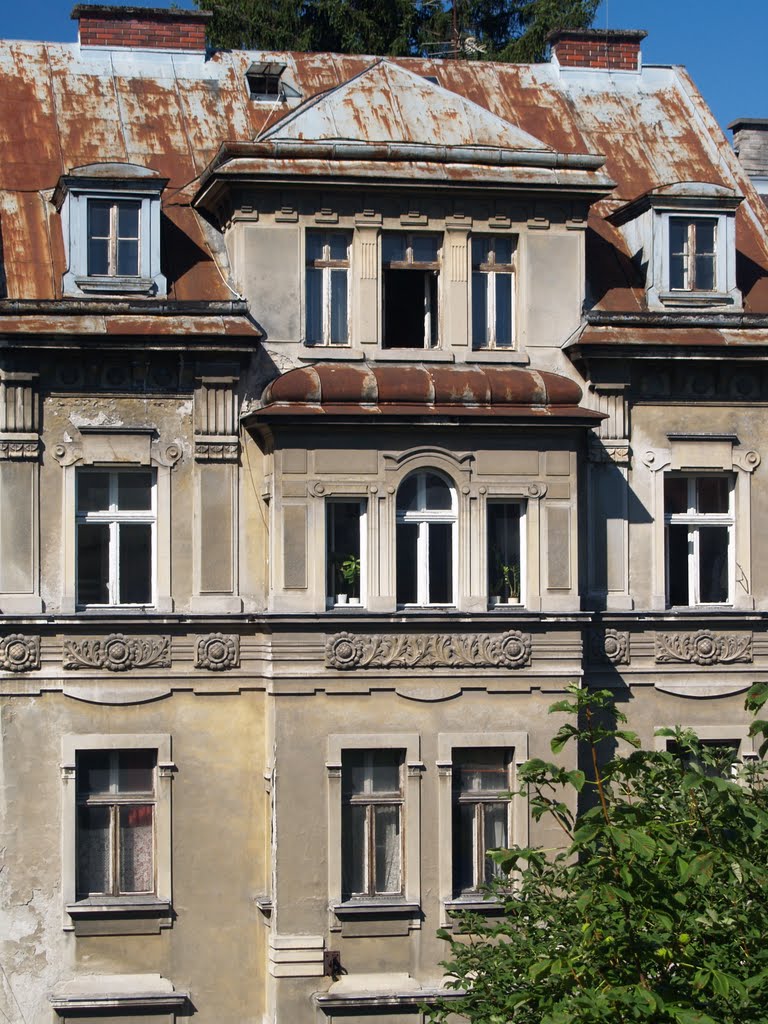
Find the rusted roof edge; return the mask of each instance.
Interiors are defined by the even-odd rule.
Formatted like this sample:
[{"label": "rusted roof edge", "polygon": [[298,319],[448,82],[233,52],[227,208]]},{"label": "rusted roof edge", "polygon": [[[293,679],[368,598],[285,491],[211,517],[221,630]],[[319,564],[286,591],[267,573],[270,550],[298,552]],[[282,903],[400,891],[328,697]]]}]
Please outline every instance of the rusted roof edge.
[{"label": "rusted roof edge", "polygon": [[292,418],[303,420],[310,415],[336,420],[349,418],[355,421],[367,416],[376,421],[383,417],[408,423],[415,418],[422,419],[436,417],[446,419],[513,420],[517,423],[528,421],[540,425],[542,418],[554,425],[570,425],[590,428],[607,418],[607,414],[575,406],[488,405],[464,406],[451,404],[403,403],[360,404],[352,403],[311,403],[279,402],[270,404],[252,412],[242,418],[241,423],[247,427],[274,419],[284,422]]},{"label": "rusted roof edge", "polygon": [[713,312],[700,312],[635,311],[619,312],[595,309],[585,313],[586,324],[595,326],[638,327],[651,328],[656,327],[671,330],[695,327],[709,327],[733,330],[768,329],[768,314],[759,313]]},{"label": "rusted roof edge", "polygon": [[88,300],[82,301],[67,299],[44,300],[40,299],[2,299],[0,303],[0,317],[5,315],[70,316],[96,315],[134,316],[139,315],[154,316],[250,316],[248,302],[238,300],[196,301],[131,300]]}]

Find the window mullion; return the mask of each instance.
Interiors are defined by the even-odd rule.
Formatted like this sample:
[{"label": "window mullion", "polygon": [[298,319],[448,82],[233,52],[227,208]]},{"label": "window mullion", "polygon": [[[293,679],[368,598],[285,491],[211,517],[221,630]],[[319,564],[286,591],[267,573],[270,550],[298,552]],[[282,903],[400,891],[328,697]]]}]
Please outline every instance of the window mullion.
[{"label": "window mullion", "polygon": [[497,342],[496,301],[496,293],[495,282],[496,276],[494,272],[488,272],[486,275],[486,289],[488,314],[487,319],[487,344],[495,349]]},{"label": "window mullion", "polygon": [[699,590],[699,573],[698,569],[699,563],[699,529],[694,526],[689,526],[688,531],[688,565],[689,587],[689,600],[691,604],[697,605],[700,603]]},{"label": "window mullion", "polygon": [[108,585],[109,603],[116,606],[119,602],[119,523],[113,519],[109,524],[109,578]]},{"label": "window mullion", "polygon": [[374,816],[373,805],[369,803],[366,806],[366,819],[365,840],[363,853],[364,859],[364,874],[366,889],[366,894],[370,896],[375,894],[375,847]]},{"label": "window mullion", "polygon": [[418,570],[417,577],[418,583],[417,592],[418,604],[423,605],[429,604],[430,595],[429,590],[429,524],[426,520],[419,523],[418,554]]}]

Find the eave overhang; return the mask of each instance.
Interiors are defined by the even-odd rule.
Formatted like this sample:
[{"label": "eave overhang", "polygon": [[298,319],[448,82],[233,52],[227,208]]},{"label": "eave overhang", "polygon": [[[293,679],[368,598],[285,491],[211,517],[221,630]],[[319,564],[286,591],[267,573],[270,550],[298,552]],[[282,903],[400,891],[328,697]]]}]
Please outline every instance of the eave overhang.
[{"label": "eave overhang", "polygon": [[624,317],[592,318],[578,335],[564,349],[572,360],[607,359],[638,360],[679,358],[761,360],[768,358],[768,316],[681,317],[640,316],[628,314]]}]

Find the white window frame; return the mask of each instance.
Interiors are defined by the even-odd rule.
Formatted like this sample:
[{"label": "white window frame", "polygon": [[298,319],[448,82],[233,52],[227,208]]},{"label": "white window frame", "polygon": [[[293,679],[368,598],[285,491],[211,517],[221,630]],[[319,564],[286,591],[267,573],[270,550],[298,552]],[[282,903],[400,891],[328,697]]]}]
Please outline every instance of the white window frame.
[{"label": "white window frame", "polygon": [[[668,222],[669,236],[668,265],[669,285],[670,291],[675,292],[697,293],[710,291],[719,293],[719,265],[717,249],[718,223],[717,218],[710,217],[670,215]],[[713,274],[713,288],[707,289],[698,287],[696,281],[696,261],[701,254],[711,259]],[[704,222],[713,226],[713,253],[700,254],[697,239],[698,234],[697,227]],[[672,226],[676,221],[685,224],[685,241],[682,253],[674,253],[672,245]],[[674,288],[671,281],[672,265],[673,256],[680,256],[683,261],[683,285],[679,288]]]},{"label": "white window frame", "polygon": [[[442,256],[444,245],[444,240],[439,232],[433,231],[417,232],[407,231],[387,230],[382,233],[382,330],[383,348],[387,351],[410,350],[405,346],[394,346],[388,343],[386,335],[386,307],[388,300],[386,290],[385,271],[390,270],[403,270],[424,273],[424,328],[422,344],[412,351],[433,350],[439,348],[441,340],[440,319],[440,309],[442,304],[441,285]],[[414,260],[413,251],[413,240],[418,234],[436,239],[437,260],[424,263]],[[398,235],[405,238],[405,260],[384,262],[384,240],[391,235]],[[436,285],[435,289],[437,310],[432,308],[431,293],[427,272],[436,275]]]},{"label": "white window frame", "polygon": [[[66,930],[72,930],[78,920],[108,916],[169,914],[172,902],[171,851],[171,783],[175,766],[172,761],[171,734],[67,734],[62,737],[61,775],[62,779],[62,871],[63,925]],[[99,895],[78,901],[76,886],[77,856],[77,753],[83,751],[115,751],[146,748],[156,751],[155,824],[155,894],[124,895]],[[168,921],[160,926],[171,926]]]},{"label": "white window frame", "polygon": [[[521,498],[509,498],[496,494],[488,496],[485,504],[486,526],[486,541],[489,534],[489,510],[491,505],[515,505],[520,509],[519,522],[519,595],[517,600],[510,599],[506,606],[513,605],[526,606],[527,561],[526,557],[527,545],[527,520],[528,502]],[[488,592],[488,602],[490,607],[505,607],[491,593],[491,579],[493,570],[489,560],[489,543],[486,543],[486,577]]]},{"label": "white window frame", "polygon": [[[326,607],[346,607],[350,605],[367,606],[368,580],[368,566],[367,547],[368,525],[368,498],[357,498],[353,496],[335,495],[327,497],[325,505],[325,562],[326,570],[325,575]],[[331,555],[328,527],[329,506],[336,504],[359,505],[359,543],[360,559],[359,600],[351,599],[347,602],[338,602],[336,593],[328,593],[328,566]]]},{"label": "white window frame", "polygon": [[[370,913],[404,912],[412,910],[414,914],[414,927],[418,927],[417,917],[421,896],[420,795],[421,777],[424,767],[420,757],[420,738],[418,733],[379,733],[375,734],[329,734],[327,742],[328,808],[328,892],[330,910],[340,914],[363,910]],[[403,851],[401,868],[402,874],[402,894],[395,897],[381,896],[342,901],[342,763],[344,751],[354,750],[403,750],[403,808],[401,820]]]},{"label": "white window frame", "polygon": [[[439,733],[437,739],[438,803],[438,886],[442,909],[442,924],[449,922],[447,910],[471,907],[488,907],[489,903],[481,894],[467,893],[458,897],[454,896],[453,833],[453,783],[454,751],[461,749],[473,749],[492,748],[508,751],[510,755],[510,774],[515,788],[519,770],[529,757],[529,741],[527,732],[471,732]],[[525,847],[529,844],[529,814],[527,797],[515,792],[510,802],[511,828],[509,834],[510,845]]]},{"label": "white window frame", "polygon": [[[730,606],[733,600],[735,580],[735,482],[733,474],[699,473],[665,473],[664,486],[669,478],[683,479],[687,481],[688,496],[687,501],[688,507],[685,513],[664,514],[665,538],[665,561],[666,603],[670,608],[670,576],[668,527],[673,526],[684,526],[688,528],[688,584],[689,604],[683,607],[707,607]],[[702,528],[718,526],[728,528],[728,596],[725,602],[701,602],[699,593],[700,543],[700,532]],[[695,509],[697,481],[706,477],[725,479],[728,483],[729,509],[727,513],[700,513]]]},{"label": "white window frame", "polygon": [[[398,544],[397,527],[402,524],[414,524],[418,526],[417,547],[417,601],[405,603],[402,607],[407,608],[431,607],[442,608],[457,606],[458,582],[458,505],[456,487],[453,481],[438,469],[422,468],[413,471],[402,478],[395,496],[395,544]],[[452,577],[451,582],[451,602],[429,602],[429,525],[434,524],[447,524],[451,526]],[[402,513],[397,511],[397,495],[404,482],[412,476],[416,477],[420,504],[424,504],[425,479],[428,474],[436,475],[445,483],[451,495],[451,508],[447,510],[420,510]]]},{"label": "white window frame", "polygon": [[[731,308],[740,309],[742,304],[741,293],[736,285],[735,249],[735,213],[719,211],[698,204],[694,206],[683,205],[662,209],[654,209],[652,222],[654,263],[651,279],[652,285],[648,295],[649,305],[657,307],[676,306],[705,307],[715,305],[727,305]],[[714,222],[715,236],[714,269],[714,288],[710,290],[687,288],[674,290],[671,285],[671,223],[673,219],[691,222],[709,220]]]},{"label": "white window frame", "polygon": [[[109,529],[109,568],[107,584],[108,600],[106,604],[83,604],[78,601],[79,608],[155,608],[157,599],[157,475],[155,469],[131,467],[80,467],[76,475],[76,487],[85,474],[106,473],[109,479],[109,509],[96,512],[80,512],[76,504],[76,530],[85,525],[107,525]],[[147,604],[120,603],[119,532],[121,525],[150,525],[151,531],[150,600]],[[151,509],[147,511],[120,511],[117,507],[118,476],[137,472],[148,472],[152,475],[151,492]],[[79,565],[76,569],[76,594],[79,588]]]},{"label": "white window frame", "polygon": [[[304,284],[304,326],[306,346],[312,348],[349,348],[351,344],[351,287],[352,275],[351,258],[353,238],[351,231],[341,229],[331,230],[320,228],[307,228],[304,239],[305,261]],[[331,273],[335,270],[345,270],[346,286],[346,340],[342,342],[331,341],[332,304]],[[307,329],[308,293],[308,273],[310,269],[320,270],[322,277],[322,289],[321,312],[322,319],[320,339],[310,339]],[[347,257],[343,260],[331,259],[329,235],[343,236],[346,240]],[[310,234],[322,236],[323,255],[320,259],[309,261],[307,240]]]},{"label": "white window frame", "polygon": [[[472,347],[473,351],[495,350],[506,352],[514,351],[516,344],[516,286],[517,240],[516,236],[491,235],[474,235],[469,238],[471,269],[470,321],[472,328]],[[511,301],[510,342],[499,344],[497,340],[496,293],[496,276],[510,277]],[[484,296],[486,313],[486,338],[481,341],[474,337],[474,327],[475,277],[476,273],[485,278]],[[513,248],[511,264],[496,264],[495,245],[497,238],[512,238]],[[493,245],[488,263],[476,264],[474,258],[474,242],[478,239],[489,240]]]}]

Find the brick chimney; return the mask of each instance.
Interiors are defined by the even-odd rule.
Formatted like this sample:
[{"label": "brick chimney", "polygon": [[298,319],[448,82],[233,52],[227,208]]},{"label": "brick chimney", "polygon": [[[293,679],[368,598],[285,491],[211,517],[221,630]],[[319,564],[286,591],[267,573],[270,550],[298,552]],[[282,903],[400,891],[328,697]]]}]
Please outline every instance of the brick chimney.
[{"label": "brick chimney", "polygon": [[641,67],[640,43],[647,36],[647,32],[640,30],[557,29],[550,33],[545,40],[551,45],[552,58],[562,67],[574,67],[613,70],[638,71]]},{"label": "brick chimney", "polygon": [[735,152],[755,187],[762,197],[764,202],[768,206],[768,119],[739,118],[729,124],[728,128],[733,132],[733,147]]},{"label": "brick chimney", "polygon": [[213,14],[208,12],[162,8],[149,8],[129,6],[78,4],[72,11],[71,18],[79,22],[79,41],[81,46],[116,48],[176,50],[198,52],[206,52],[206,27]]}]

